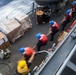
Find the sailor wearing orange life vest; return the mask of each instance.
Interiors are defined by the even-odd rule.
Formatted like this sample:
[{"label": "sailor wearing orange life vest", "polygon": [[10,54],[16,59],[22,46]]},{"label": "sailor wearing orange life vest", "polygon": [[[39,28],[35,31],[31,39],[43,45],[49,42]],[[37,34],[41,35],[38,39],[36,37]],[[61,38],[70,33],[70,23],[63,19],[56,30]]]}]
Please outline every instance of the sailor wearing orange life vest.
[{"label": "sailor wearing orange life vest", "polygon": [[74,17],[76,13],[76,1],[74,1],[72,5],[72,16]]},{"label": "sailor wearing orange life vest", "polygon": [[23,58],[27,60],[30,58],[35,51],[33,48],[29,47],[23,47],[18,50],[22,53],[23,53]]},{"label": "sailor wearing orange life vest", "polygon": [[64,29],[68,22],[70,22],[70,21],[72,18],[72,12],[69,8],[69,10],[67,10],[65,15],[62,21],[62,27],[61,31],[64,31]]},{"label": "sailor wearing orange life vest", "polygon": [[51,39],[48,40],[52,41],[54,40],[54,35],[59,31],[59,27],[58,23],[57,23],[53,20],[49,22],[50,24],[49,32],[51,32],[50,35],[51,35]]},{"label": "sailor wearing orange life vest", "polygon": [[47,36],[44,34],[39,33],[37,34],[36,35],[37,40],[38,38],[37,49],[39,52],[41,47],[41,46],[46,45],[48,40]]}]

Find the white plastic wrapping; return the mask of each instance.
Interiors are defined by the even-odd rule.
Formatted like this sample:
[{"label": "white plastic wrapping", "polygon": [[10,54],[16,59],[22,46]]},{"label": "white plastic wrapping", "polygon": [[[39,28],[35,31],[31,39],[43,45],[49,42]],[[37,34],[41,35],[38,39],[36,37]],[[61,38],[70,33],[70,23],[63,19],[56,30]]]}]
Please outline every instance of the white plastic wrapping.
[{"label": "white plastic wrapping", "polygon": [[21,25],[24,32],[27,31],[25,30],[32,27],[32,25],[31,21],[28,15],[24,14],[17,14],[19,15],[15,16],[15,18]]},{"label": "white plastic wrapping", "polygon": [[4,23],[3,21],[1,26],[0,24],[0,27],[3,33],[6,34],[6,35],[11,42],[15,42],[16,38],[17,39],[24,34],[20,24],[14,19],[9,19],[5,20]]}]

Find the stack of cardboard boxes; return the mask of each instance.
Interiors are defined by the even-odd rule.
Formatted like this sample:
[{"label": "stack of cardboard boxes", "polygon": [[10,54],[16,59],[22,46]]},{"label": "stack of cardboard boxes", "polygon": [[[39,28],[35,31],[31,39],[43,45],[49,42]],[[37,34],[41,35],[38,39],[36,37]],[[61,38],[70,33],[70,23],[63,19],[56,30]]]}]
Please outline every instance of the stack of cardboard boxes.
[{"label": "stack of cardboard boxes", "polygon": [[22,29],[20,24],[14,19],[9,19],[5,20],[2,24],[1,22],[0,27],[3,33],[6,35],[9,40],[9,41],[14,42],[15,42],[16,38],[17,39],[24,34],[23,29]]},{"label": "stack of cardboard boxes", "polygon": [[15,19],[20,23],[23,30],[25,32],[30,28],[32,28],[32,24],[30,18],[29,19],[28,15],[24,14],[19,14],[15,16]]},{"label": "stack of cardboard boxes", "polygon": [[0,29],[6,36],[10,42],[14,43],[16,40],[17,39],[22,36],[23,36],[26,31],[31,28],[32,28],[32,24],[30,18],[29,19],[28,15],[24,14],[19,14],[17,15],[13,18],[8,18],[4,20],[4,21],[0,23]]}]

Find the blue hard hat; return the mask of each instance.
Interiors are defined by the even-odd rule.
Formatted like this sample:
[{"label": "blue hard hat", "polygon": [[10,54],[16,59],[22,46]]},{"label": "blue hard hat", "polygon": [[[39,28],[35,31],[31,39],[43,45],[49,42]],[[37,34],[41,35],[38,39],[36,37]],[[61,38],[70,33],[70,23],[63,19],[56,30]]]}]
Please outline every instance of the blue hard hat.
[{"label": "blue hard hat", "polygon": [[41,35],[41,33],[37,33],[39,34],[36,34],[36,38],[39,39]]},{"label": "blue hard hat", "polygon": [[76,5],[76,1],[75,2],[74,0],[73,5]]},{"label": "blue hard hat", "polygon": [[67,9],[66,14],[69,14],[70,12],[70,10],[68,10]]},{"label": "blue hard hat", "polygon": [[51,26],[52,25],[54,24],[54,23],[53,19],[52,21],[49,22]]},{"label": "blue hard hat", "polygon": [[19,49],[19,52],[23,53],[24,51],[24,47],[23,47]]}]

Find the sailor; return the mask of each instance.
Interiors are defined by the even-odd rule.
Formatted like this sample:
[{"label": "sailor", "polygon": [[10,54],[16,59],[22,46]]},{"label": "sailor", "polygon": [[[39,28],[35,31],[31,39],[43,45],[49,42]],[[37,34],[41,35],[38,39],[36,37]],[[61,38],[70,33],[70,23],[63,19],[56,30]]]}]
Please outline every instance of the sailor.
[{"label": "sailor", "polygon": [[38,40],[38,42],[36,46],[37,46],[37,51],[40,51],[40,49],[43,45],[47,45],[48,38],[47,37],[45,34],[38,33],[37,35],[36,33],[36,37]]},{"label": "sailor", "polygon": [[16,70],[17,74],[22,75],[27,75],[30,71],[31,73],[30,68],[31,65],[33,60],[36,53],[35,50],[31,56],[28,61],[27,61],[23,59],[19,60],[17,64],[17,69]]},{"label": "sailor", "polygon": [[23,47],[19,49],[19,52],[23,53],[22,59],[24,59],[28,60],[32,55],[35,51],[33,48],[29,47]]},{"label": "sailor", "polygon": [[72,12],[69,8],[69,10],[67,10],[65,15],[61,23],[62,23],[62,25],[61,32],[65,30],[64,29],[68,22],[70,22],[70,21],[72,18]]},{"label": "sailor", "polygon": [[74,1],[72,5],[72,16],[74,17],[76,13],[76,1]]},{"label": "sailor", "polygon": [[54,40],[54,35],[59,31],[59,27],[58,23],[53,20],[49,22],[50,24],[49,32],[51,32],[50,35],[51,35],[51,39],[48,40],[52,41]]}]

